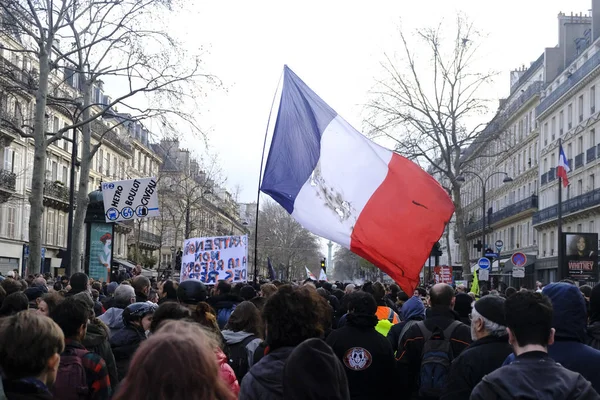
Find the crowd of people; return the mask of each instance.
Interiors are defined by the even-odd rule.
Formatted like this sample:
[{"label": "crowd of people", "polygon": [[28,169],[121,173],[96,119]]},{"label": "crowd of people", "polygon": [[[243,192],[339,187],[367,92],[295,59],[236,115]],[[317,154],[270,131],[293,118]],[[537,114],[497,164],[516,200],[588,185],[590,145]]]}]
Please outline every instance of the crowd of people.
[{"label": "crowd of people", "polygon": [[222,280],[211,288],[196,280],[157,282],[141,275],[116,283],[95,282],[82,273],[59,277],[30,276],[22,280],[15,271],[0,281],[0,367],[2,375],[0,399],[131,399],[250,400],[293,399],[351,400],[395,398],[406,399],[600,399],[600,285],[579,287],[567,280],[531,290],[508,288],[479,295],[444,284],[416,288],[413,293],[403,293],[397,285],[370,281],[361,285],[310,281],[298,282],[229,283]]}]

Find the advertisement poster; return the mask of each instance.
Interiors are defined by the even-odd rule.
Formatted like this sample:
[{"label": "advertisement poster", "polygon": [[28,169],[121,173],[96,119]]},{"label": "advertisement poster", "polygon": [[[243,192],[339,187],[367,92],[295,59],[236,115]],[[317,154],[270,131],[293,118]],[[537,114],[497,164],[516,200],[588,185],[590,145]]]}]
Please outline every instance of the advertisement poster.
[{"label": "advertisement poster", "polygon": [[111,222],[126,221],[135,219],[160,216],[158,198],[156,177],[140,178],[120,181],[116,181],[102,184],[102,191],[104,204],[105,218],[105,222]]},{"label": "advertisement poster", "polygon": [[597,267],[598,259],[598,233],[564,233],[565,256],[568,270],[568,275],[577,278],[592,276],[597,276],[598,271]]},{"label": "advertisement poster", "polygon": [[195,279],[210,285],[215,284],[220,280],[225,280],[232,283],[243,282],[247,282],[247,247],[248,241],[247,236],[221,236],[219,237],[209,237],[189,239],[185,240],[183,249],[180,282],[182,282],[188,279]]},{"label": "advertisement poster", "polygon": [[453,270],[452,267],[448,266],[435,266],[434,269],[434,274],[435,282],[437,283],[441,283],[452,284],[453,282],[453,273],[452,275]]},{"label": "advertisement poster", "polygon": [[108,281],[112,258],[112,249],[113,225],[104,223],[91,223],[90,227],[89,256],[89,266],[88,277],[101,281]]}]

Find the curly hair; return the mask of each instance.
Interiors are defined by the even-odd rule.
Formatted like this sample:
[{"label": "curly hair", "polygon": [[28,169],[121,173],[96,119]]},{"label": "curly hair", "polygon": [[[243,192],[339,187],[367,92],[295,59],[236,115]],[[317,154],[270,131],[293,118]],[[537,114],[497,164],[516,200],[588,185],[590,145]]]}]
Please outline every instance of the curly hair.
[{"label": "curly hair", "polygon": [[295,346],[310,338],[323,336],[326,326],[328,311],[327,302],[313,290],[304,287],[294,288],[289,285],[284,285],[268,299],[263,312],[263,317],[267,333],[266,340],[272,350],[286,346]]}]

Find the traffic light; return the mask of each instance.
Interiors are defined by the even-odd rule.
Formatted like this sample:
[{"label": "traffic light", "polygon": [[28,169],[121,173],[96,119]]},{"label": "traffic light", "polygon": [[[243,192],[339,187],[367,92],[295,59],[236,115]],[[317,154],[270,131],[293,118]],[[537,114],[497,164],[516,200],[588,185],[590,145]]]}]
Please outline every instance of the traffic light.
[{"label": "traffic light", "polygon": [[324,257],[321,261],[321,267],[326,274],[326,260]]},{"label": "traffic light", "polygon": [[444,255],[441,249],[441,246],[439,242],[435,242],[433,246],[431,251],[430,256],[437,257]]}]

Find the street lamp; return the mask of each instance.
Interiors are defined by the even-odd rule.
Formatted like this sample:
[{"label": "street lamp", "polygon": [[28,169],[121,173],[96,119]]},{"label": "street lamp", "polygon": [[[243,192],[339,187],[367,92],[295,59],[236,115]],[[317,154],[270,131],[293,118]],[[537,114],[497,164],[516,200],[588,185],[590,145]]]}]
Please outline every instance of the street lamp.
[{"label": "street lamp", "polygon": [[[470,174],[476,177],[480,180],[482,188],[482,236],[481,251],[482,257],[485,256],[485,247],[486,239],[485,241],[486,231],[485,233],[486,225],[486,187],[488,182],[491,177],[498,175],[504,175],[503,183],[508,183],[514,180],[505,172],[494,172],[489,175],[484,179],[478,174],[472,171],[464,171],[464,174]],[[465,177],[461,174],[455,178],[456,181],[461,183],[465,182]]]}]

